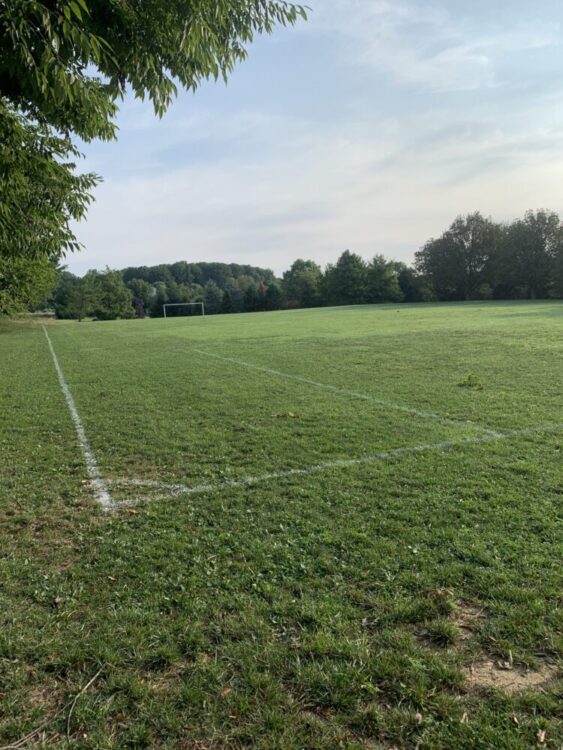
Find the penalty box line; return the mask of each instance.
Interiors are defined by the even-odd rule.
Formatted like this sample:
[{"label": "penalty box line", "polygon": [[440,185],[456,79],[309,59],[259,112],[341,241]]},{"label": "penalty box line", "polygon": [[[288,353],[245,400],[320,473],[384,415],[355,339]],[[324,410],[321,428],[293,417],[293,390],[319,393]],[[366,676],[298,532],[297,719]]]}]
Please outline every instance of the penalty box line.
[{"label": "penalty box line", "polygon": [[114,503],[114,508],[134,506],[148,500],[165,500],[177,497],[217,492],[227,489],[238,489],[255,485],[266,481],[281,480],[297,476],[307,476],[334,469],[366,465],[404,456],[436,450],[449,450],[460,447],[485,444],[538,434],[563,430],[563,422],[515,430],[494,436],[488,435],[402,447],[353,459],[339,459],[320,463],[303,468],[269,473],[257,476],[251,476],[235,480],[197,485],[192,487],[182,484],[169,484],[154,480],[130,479],[118,479],[108,480],[110,484],[117,486],[146,488],[165,491],[167,493],[151,497],[129,499]]},{"label": "penalty box line", "polygon": [[303,376],[296,375],[237,359],[223,356],[202,350],[194,349],[196,353],[228,363],[267,373],[325,390],[339,395],[371,402],[385,407],[420,417],[433,420],[448,425],[470,427],[480,431],[485,435],[495,438],[500,437],[504,434],[481,426],[472,422],[465,422],[461,420],[452,419],[435,413],[399,404],[391,401],[355,391],[342,387],[319,382]]},{"label": "penalty box line", "polygon": [[73,421],[80,446],[84,459],[94,496],[104,510],[111,510],[115,505],[111,496],[108,482],[102,478],[95,455],[88,440],[73,398],[45,326],[41,325],[46,338],[60,385]]}]

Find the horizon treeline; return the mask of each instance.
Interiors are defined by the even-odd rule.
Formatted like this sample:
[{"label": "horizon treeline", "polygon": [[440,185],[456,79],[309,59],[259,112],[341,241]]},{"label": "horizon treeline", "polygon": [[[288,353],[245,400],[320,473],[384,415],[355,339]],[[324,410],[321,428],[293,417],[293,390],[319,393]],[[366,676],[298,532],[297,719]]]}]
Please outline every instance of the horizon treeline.
[{"label": "horizon treeline", "polygon": [[243,264],[177,262],[152,266],[129,267],[122,270],[90,271],[82,279],[64,270],[59,271],[57,285],[49,303],[58,317],[80,319],[91,316],[101,319],[136,317],[161,317],[165,303],[204,302],[206,314],[222,314],[332,305],[470,300],[545,299],[563,297],[563,226],[555,211],[528,211],[524,217],[508,224],[495,223],[478,212],[458,217],[440,237],[430,239],[416,254],[412,266],[377,255],[368,261],[346,249],[336,263],[322,268],[312,260],[299,259],[278,279],[271,270]]}]

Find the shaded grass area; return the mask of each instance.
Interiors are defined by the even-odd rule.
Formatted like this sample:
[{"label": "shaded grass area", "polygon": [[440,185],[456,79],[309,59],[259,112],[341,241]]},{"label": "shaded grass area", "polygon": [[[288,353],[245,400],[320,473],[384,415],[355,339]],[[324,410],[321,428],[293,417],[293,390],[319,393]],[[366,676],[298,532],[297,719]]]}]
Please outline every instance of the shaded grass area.
[{"label": "shaded grass area", "polygon": [[[40,328],[11,325],[0,330],[0,347],[6,375],[2,382],[0,536],[0,737],[6,745],[55,716],[27,745],[91,748],[153,747],[160,748],[502,748],[559,747],[563,741],[560,688],[556,680],[512,696],[486,686],[471,686],[466,669],[484,657],[521,669],[560,664],[563,647],[561,628],[562,476],[563,433],[552,433],[407,456],[380,463],[279,480],[257,486],[149,503],[111,515],[100,513],[87,493],[81,456]],[[89,437],[105,474],[194,480],[257,471],[265,459],[279,467],[300,465],[323,454],[354,456],[363,451],[475,433],[475,424],[458,428],[393,412],[199,360],[190,352],[204,332],[183,321],[137,323],[61,325],[49,329]],[[343,340],[330,358],[320,339],[341,337],[355,311],[358,329],[384,325],[386,310],[327,311],[213,320],[205,332],[209,349],[306,373],[326,382],[375,388]],[[503,339],[547,341],[556,349],[561,338],[560,305],[487,307],[466,331],[468,352],[476,348],[475,338],[497,337],[498,345],[483,347],[480,373],[487,371]],[[561,360],[540,355],[537,382],[541,395],[537,421],[561,421],[560,404],[547,385],[561,379]],[[487,379],[483,391],[444,385],[460,375],[447,361],[434,390],[444,390],[443,412],[463,418],[463,404],[500,385]],[[407,351],[402,371],[377,382],[396,398],[410,378],[410,405],[422,406],[419,375]],[[509,428],[529,423],[518,416],[531,397],[521,373],[506,369],[513,411],[502,412]],[[266,338],[268,318],[272,333],[286,325],[281,346],[249,344],[244,356],[228,333],[245,326],[244,338]],[[460,612],[469,606],[483,614],[462,634]],[[439,308],[415,308],[434,321],[427,326],[445,325]],[[433,348],[431,329],[426,340],[419,331],[417,358]],[[498,426],[484,411],[475,422]],[[300,333],[319,343],[304,348]],[[535,366],[522,354],[521,370]],[[452,328],[462,323],[448,309]],[[96,681],[72,703],[95,674]]]}]

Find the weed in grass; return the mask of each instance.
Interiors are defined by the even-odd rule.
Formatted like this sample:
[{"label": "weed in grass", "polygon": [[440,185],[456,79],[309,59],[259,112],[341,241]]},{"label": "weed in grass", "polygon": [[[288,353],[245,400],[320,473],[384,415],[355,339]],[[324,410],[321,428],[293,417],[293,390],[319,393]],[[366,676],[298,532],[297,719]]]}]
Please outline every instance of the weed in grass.
[{"label": "weed in grass", "polygon": [[446,647],[455,645],[458,641],[460,637],[459,629],[456,624],[446,619],[442,618],[433,621],[427,624],[422,632],[423,642],[440,647]]},{"label": "weed in grass", "polygon": [[473,374],[468,374],[465,378],[461,380],[458,384],[459,387],[472,389],[481,391],[485,387],[477,375]]}]

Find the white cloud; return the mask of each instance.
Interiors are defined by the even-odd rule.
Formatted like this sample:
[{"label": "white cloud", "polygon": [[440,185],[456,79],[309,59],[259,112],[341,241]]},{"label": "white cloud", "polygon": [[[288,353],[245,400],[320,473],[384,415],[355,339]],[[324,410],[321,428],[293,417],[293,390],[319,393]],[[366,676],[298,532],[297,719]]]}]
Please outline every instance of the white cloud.
[{"label": "white cloud", "polygon": [[500,56],[520,51],[540,48],[555,43],[557,29],[542,22],[527,23],[486,32],[463,18],[454,19],[444,7],[428,2],[396,0],[323,0],[313,12],[309,31],[324,31],[335,35],[337,50],[346,58],[388,74],[396,81],[445,92],[493,87],[499,84],[495,63]]},{"label": "white cloud", "polygon": [[[312,257],[322,264],[334,260],[347,246],[367,256],[380,252],[410,261],[413,252],[430,236],[441,232],[458,213],[479,209],[503,219],[538,205],[559,209],[553,202],[563,178],[563,165],[553,162],[552,153],[563,145],[563,132],[555,129],[508,133],[493,124],[479,123],[457,127],[454,122],[446,133],[431,124],[429,115],[424,115],[399,127],[394,121],[349,137],[314,133],[304,122],[286,120],[267,123],[272,142],[278,144],[268,154],[171,167],[151,175],[115,176],[99,188],[87,225],[79,229],[89,251],[73,260],[70,267],[83,271],[92,266],[129,266],[187,259],[254,263],[282,271],[297,257]],[[290,128],[294,136],[288,141],[280,136]]]},{"label": "white cloud", "polygon": [[[70,268],[80,273],[92,267],[150,264],[186,259],[253,263],[282,271],[297,257],[310,257],[322,264],[333,261],[347,246],[367,257],[377,252],[407,260],[428,237],[441,233],[458,214],[478,209],[499,219],[510,219],[538,205],[562,211],[563,162],[557,158],[563,147],[563,91],[542,86],[548,73],[560,67],[531,69],[526,83],[513,74],[504,87],[501,61],[550,44],[551,36],[539,23],[505,25],[502,29],[483,28],[432,3],[403,0],[321,0],[305,34],[318,34],[317,42],[341,55],[338,73],[355,84],[358,64],[375,75],[368,97],[356,88],[347,100],[347,85],[339,85],[340,98],[325,108],[335,114],[330,119],[300,105],[304,95],[315,101],[316,91],[303,92],[282,114],[272,101],[251,103],[217,106],[213,97],[180,100],[163,121],[156,121],[147,105],[128,103],[122,116],[120,143],[95,147],[87,166],[106,175],[86,224],[77,230],[88,250],[70,259]],[[406,85],[441,93],[437,96],[411,97]],[[380,104],[378,84],[383,71],[388,75],[385,103]],[[297,29],[300,45],[308,45],[303,29]],[[268,79],[262,69],[256,80]]]}]

